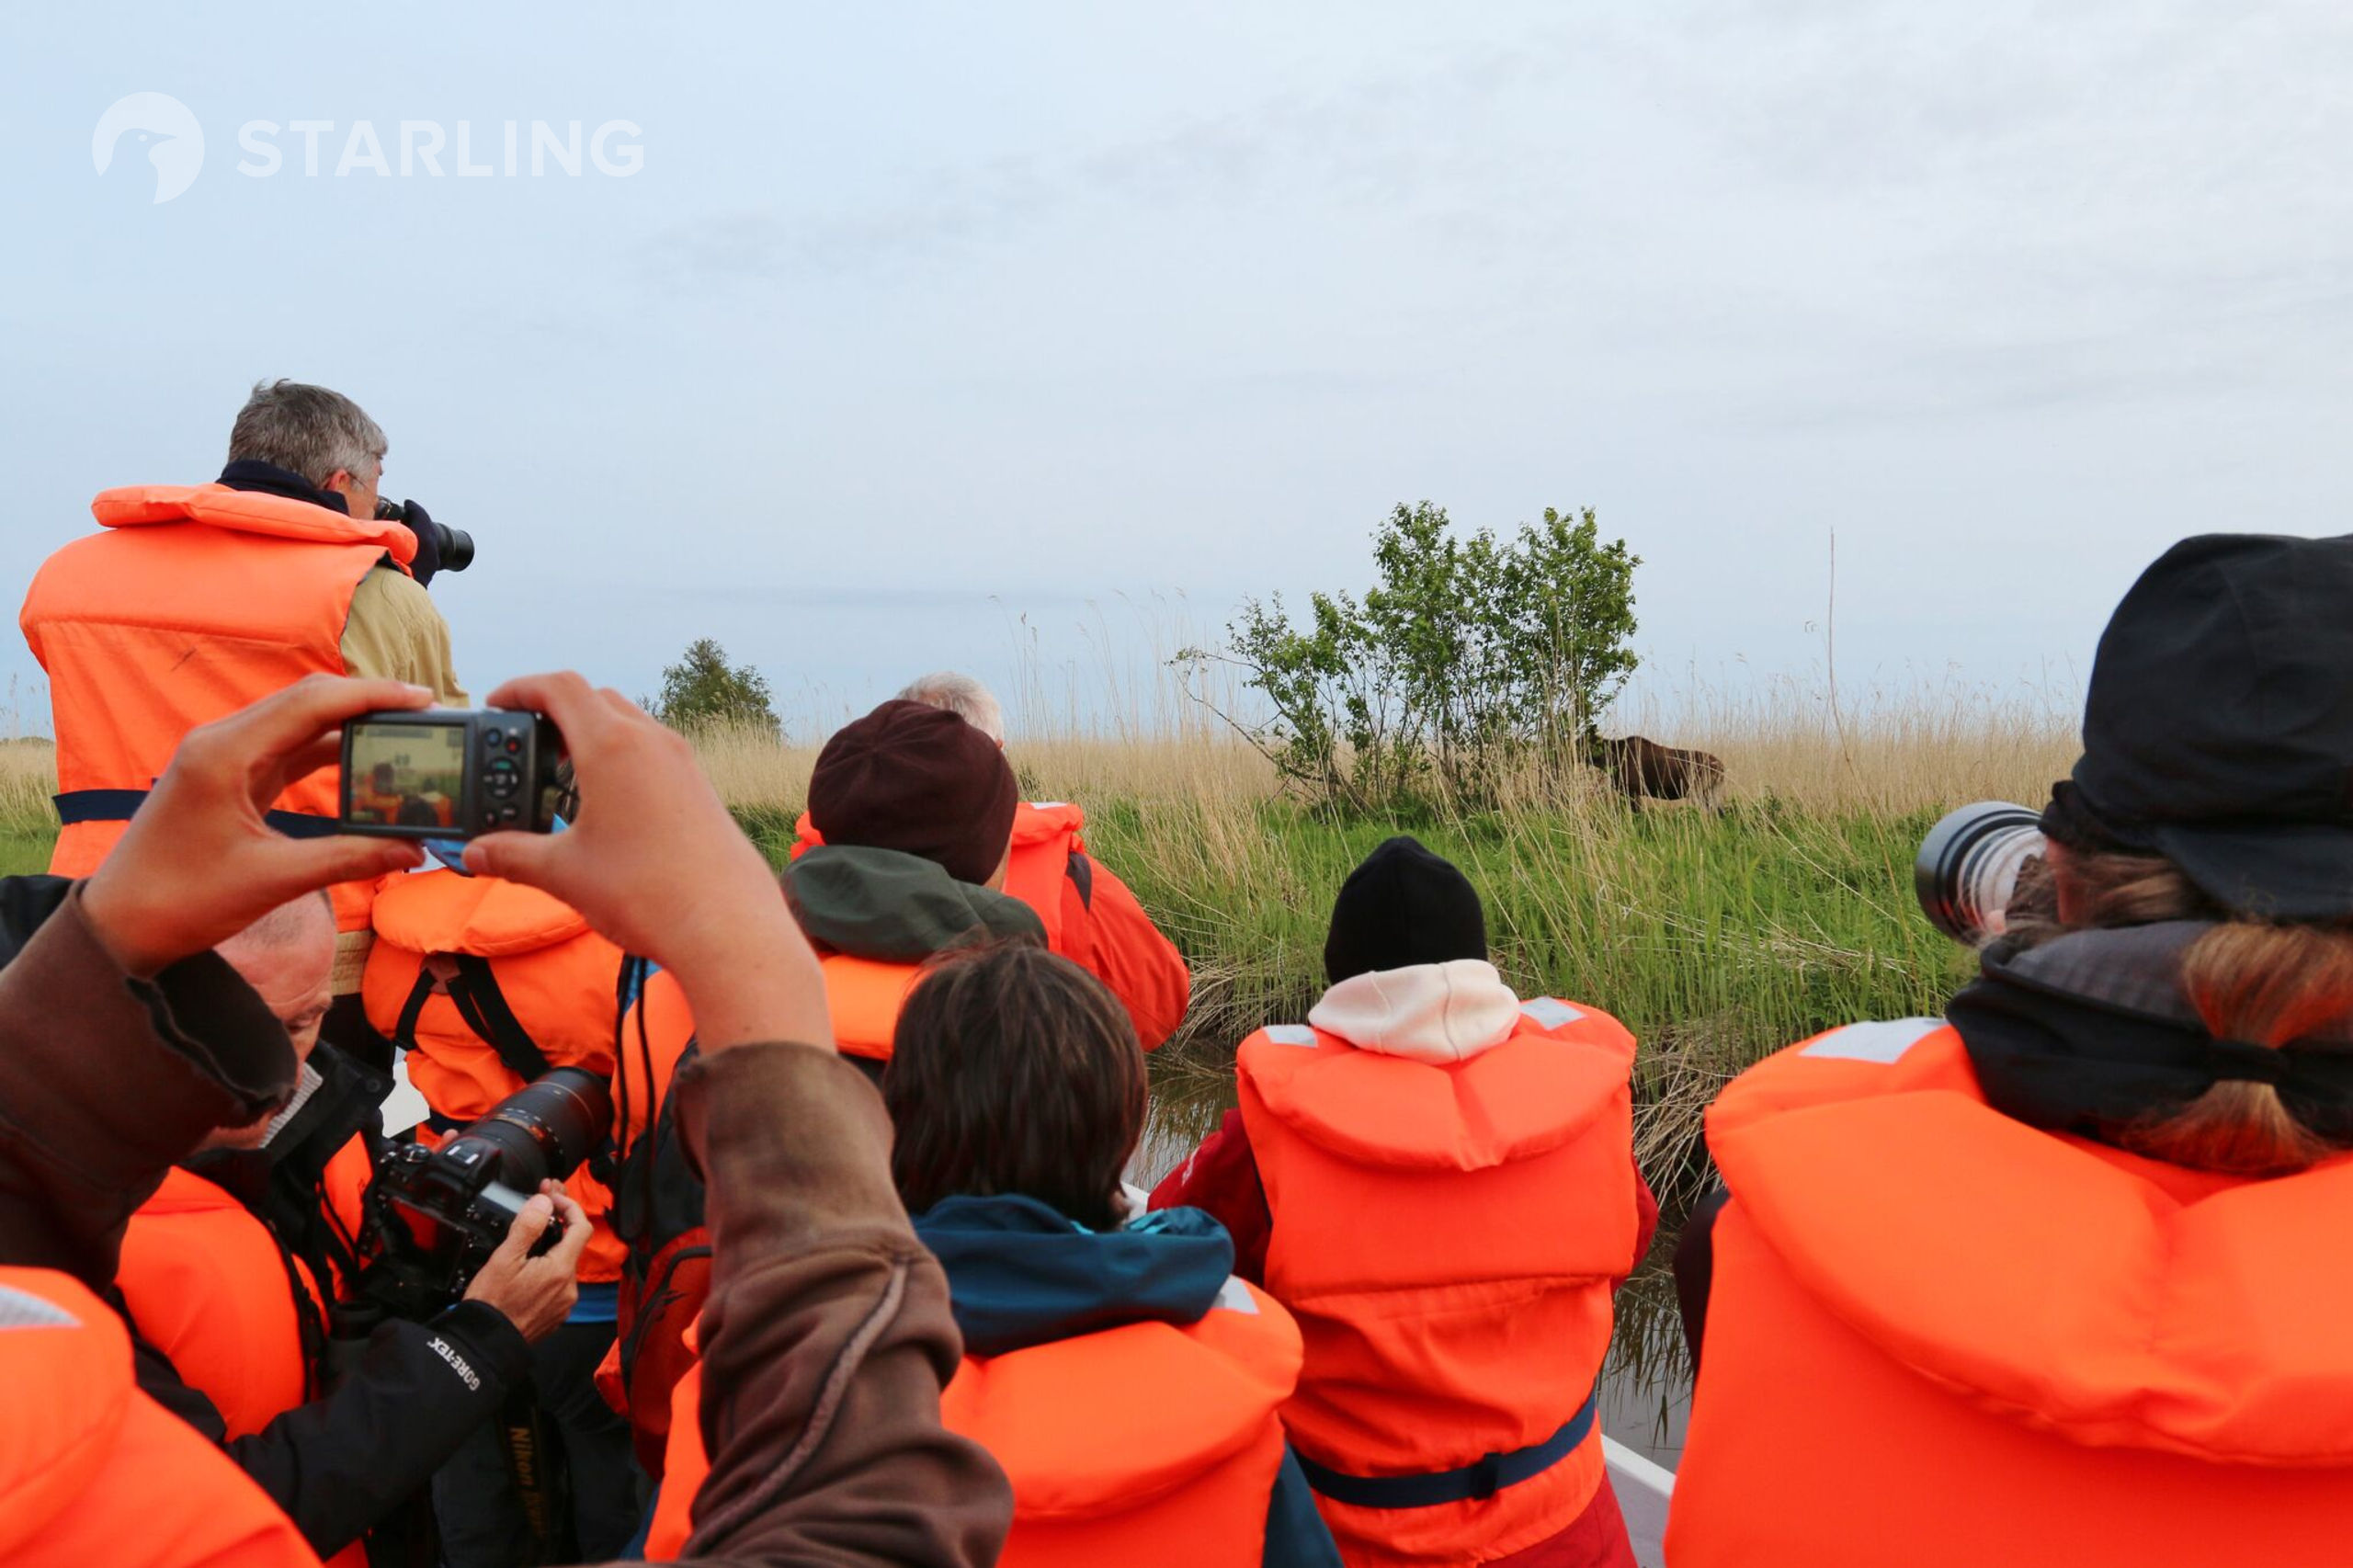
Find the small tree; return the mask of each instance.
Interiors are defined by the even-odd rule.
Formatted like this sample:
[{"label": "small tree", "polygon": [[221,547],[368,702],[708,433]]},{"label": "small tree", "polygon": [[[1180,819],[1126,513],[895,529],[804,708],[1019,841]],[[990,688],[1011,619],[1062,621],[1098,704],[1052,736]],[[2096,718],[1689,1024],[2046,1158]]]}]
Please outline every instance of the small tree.
[{"label": "small tree", "polygon": [[663,722],[679,730],[707,726],[736,726],[761,729],[772,734],[780,733],[780,722],[773,710],[766,678],[749,666],[730,666],[723,649],[715,640],[705,638],[690,642],[679,662],[664,669],[661,697],[651,707]]},{"label": "small tree", "polygon": [[1442,507],[1399,505],[1377,531],[1372,545],[1377,583],[1359,600],[1347,594],[1312,594],[1308,623],[1295,628],[1280,601],[1246,600],[1222,652],[1188,650],[1180,660],[1226,662],[1267,699],[1273,717],[1262,725],[1233,722],[1285,774],[1332,801],[1358,810],[1375,810],[1410,798],[1429,778],[1456,798],[1488,799],[1505,765],[1532,754],[1555,766],[1582,757],[1600,714],[1634,668],[1632,574],[1639,562],[1621,540],[1601,542],[1594,512],[1567,516],[1551,508],[1507,541],[1487,529],[1457,539]]},{"label": "small tree", "polygon": [[1614,700],[1640,662],[1629,644],[1636,630],[1632,574],[1641,562],[1621,540],[1600,541],[1596,513],[1589,507],[1574,517],[1547,508],[1541,525],[1524,528],[1513,551],[1499,563],[1505,665],[1513,672],[1515,721],[1520,733],[1557,754],[1572,749],[1581,756],[1593,739],[1598,716]]}]

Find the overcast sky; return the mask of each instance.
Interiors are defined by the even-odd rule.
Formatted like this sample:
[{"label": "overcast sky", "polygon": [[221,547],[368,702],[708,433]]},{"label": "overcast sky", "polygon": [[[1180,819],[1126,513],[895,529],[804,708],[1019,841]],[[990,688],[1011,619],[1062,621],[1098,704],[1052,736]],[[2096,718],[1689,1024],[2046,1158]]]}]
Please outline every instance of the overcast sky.
[{"label": "overcast sky", "polygon": [[[2104,615],[2138,568],[2177,536],[2216,528],[2322,534],[2351,528],[2353,14],[2340,5],[1015,5],[980,6],[10,7],[1,28],[0,447],[9,481],[0,572],[11,598],[108,485],[209,480],[249,383],[286,374],[352,393],[391,434],[387,486],[479,537],[476,568],[436,583],[469,684],[565,663],[638,693],[689,638],[710,634],[767,673],[790,707],[837,712],[939,664],[1009,678],[1030,627],[1042,662],[1133,665],[1256,592],[1361,585],[1369,531],[1393,502],[1430,497],[1472,526],[1590,504],[1640,554],[1640,645],[1668,680],[1816,672],[1836,533],[1839,680],[2079,678]],[[202,130],[202,168],[168,201],[138,132],[97,173],[92,133],[110,104],[136,92],[170,95]],[[469,135],[477,177],[400,171],[403,120]],[[615,129],[577,174],[529,172],[533,120]],[[0,676],[40,674],[13,637]]]}]

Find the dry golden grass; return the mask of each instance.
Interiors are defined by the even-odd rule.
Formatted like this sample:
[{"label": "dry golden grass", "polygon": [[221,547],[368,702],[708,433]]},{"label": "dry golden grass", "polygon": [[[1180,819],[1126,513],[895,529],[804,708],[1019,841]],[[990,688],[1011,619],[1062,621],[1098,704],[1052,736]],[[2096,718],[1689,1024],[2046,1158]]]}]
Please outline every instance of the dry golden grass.
[{"label": "dry golden grass", "polygon": [[12,875],[41,871],[47,865],[56,824],[50,798],[55,790],[54,748],[46,741],[17,738],[0,740],[0,874]]},{"label": "dry golden grass", "polygon": [[[1727,765],[1726,800],[1828,813],[1902,814],[1969,800],[2003,798],[2038,804],[2075,757],[2077,709],[2073,694],[2027,691],[2006,694],[1959,684],[1872,692],[1841,705],[1824,690],[1776,681],[1738,693],[1703,688],[1677,694],[1672,707],[1631,699],[1612,712],[1603,730],[1711,752]],[[1029,798],[1122,801],[1206,810],[1260,802],[1280,792],[1275,767],[1233,729],[1171,686],[1143,699],[1143,709],[1106,719],[1063,705],[1028,701],[1012,717],[1008,750]],[[759,730],[713,730],[695,737],[707,772],[729,805],[745,810],[799,809],[819,746],[814,742],[779,742]],[[1579,768],[1571,778],[1526,779],[1506,793],[1529,806],[1563,803],[1600,789],[1599,776]]]},{"label": "dry golden grass", "polygon": [[15,821],[28,801],[36,813],[46,808],[55,787],[55,747],[43,739],[0,740],[0,815]]},{"label": "dry golden grass", "polygon": [[1677,695],[1673,717],[1640,701],[1624,704],[1606,728],[1711,751],[1725,761],[1729,798],[1755,801],[1770,799],[1810,811],[1905,813],[1959,801],[1999,798],[2039,804],[2076,758],[2080,701],[2074,692],[2029,689],[2000,691],[1957,683],[1875,690],[1837,701],[1830,691],[1779,680],[1738,692],[1699,687]]}]

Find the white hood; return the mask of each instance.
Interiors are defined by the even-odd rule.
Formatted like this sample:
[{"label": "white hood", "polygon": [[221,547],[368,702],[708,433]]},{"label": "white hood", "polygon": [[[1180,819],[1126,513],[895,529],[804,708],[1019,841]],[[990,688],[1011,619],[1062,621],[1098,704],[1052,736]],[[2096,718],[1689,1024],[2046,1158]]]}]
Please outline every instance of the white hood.
[{"label": "white hood", "polygon": [[1501,1044],[1514,1034],[1520,1018],[1520,1002],[1492,965],[1484,960],[1461,960],[1359,974],[1333,986],[1309,1015],[1310,1024],[1362,1050],[1438,1065],[1468,1061]]}]

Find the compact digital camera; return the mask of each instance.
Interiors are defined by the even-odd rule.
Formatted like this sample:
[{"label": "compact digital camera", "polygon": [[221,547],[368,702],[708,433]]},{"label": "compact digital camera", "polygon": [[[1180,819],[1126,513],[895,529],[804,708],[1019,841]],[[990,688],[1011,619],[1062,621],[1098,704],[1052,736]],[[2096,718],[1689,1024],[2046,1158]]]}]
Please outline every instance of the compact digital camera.
[{"label": "compact digital camera", "polygon": [[561,779],[562,741],[556,727],[545,716],[527,711],[493,710],[427,710],[365,714],[344,725],[340,821],[347,833],[421,839],[460,840],[501,830],[550,832],[569,803]]}]

